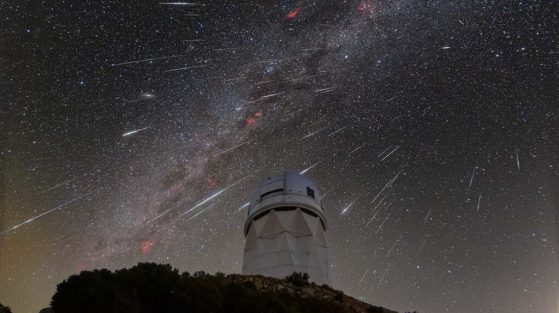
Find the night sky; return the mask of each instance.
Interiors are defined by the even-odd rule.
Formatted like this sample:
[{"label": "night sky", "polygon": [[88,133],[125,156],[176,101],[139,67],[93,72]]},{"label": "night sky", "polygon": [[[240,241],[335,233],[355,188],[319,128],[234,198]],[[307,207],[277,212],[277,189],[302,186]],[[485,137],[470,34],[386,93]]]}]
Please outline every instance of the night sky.
[{"label": "night sky", "polygon": [[559,185],[559,5],[557,1],[423,0],[260,0],[202,1],[197,2],[13,1],[1,3],[0,70],[0,302],[19,312],[35,313],[47,306],[58,282],[84,269],[129,267],[139,262],[169,263],[181,271],[241,272],[247,198],[259,182],[286,169],[302,171],[319,185],[328,225],[332,286],[367,302],[400,311],[471,313],[476,312],[557,313],[559,281],[558,249]]}]

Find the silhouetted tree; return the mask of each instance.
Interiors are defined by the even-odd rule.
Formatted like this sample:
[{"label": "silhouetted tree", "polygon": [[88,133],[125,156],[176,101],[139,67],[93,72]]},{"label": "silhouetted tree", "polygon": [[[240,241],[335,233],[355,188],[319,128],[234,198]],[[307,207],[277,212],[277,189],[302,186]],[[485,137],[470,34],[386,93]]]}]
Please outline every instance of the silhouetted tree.
[{"label": "silhouetted tree", "polygon": [[119,270],[115,272],[115,277],[117,289],[116,297],[117,307],[128,308],[124,311],[133,312],[175,312],[180,306],[174,294],[174,290],[180,277],[179,272],[168,265],[161,265],[146,263],[141,263],[129,269]]},{"label": "silhouetted tree", "polygon": [[0,313],[12,313],[11,309],[9,308],[11,307],[5,306],[0,303]]},{"label": "silhouetted tree", "polygon": [[106,269],[101,270],[84,271],[77,275],[73,275],[57,286],[57,292],[52,296],[51,306],[55,312],[81,312],[85,313],[106,312],[110,312],[115,305],[117,290],[115,275]]}]

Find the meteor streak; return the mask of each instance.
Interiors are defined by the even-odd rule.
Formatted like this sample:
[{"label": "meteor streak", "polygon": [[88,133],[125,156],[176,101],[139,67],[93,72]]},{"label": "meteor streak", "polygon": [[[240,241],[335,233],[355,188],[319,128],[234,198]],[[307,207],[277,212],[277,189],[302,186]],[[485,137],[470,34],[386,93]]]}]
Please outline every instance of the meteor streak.
[{"label": "meteor streak", "polygon": [[294,114],[299,112],[303,110],[304,109],[299,109],[297,110],[286,114],[286,116],[294,115]]},{"label": "meteor streak", "polygon": [[283,94],[283,92],[279,92],[281,93],[275,93],[267,95],[261,97],[261,99],[265,99],[276,96]]},{"label": "meteor streak", "polygon": [[198,65],[196,66],[190,66],[179,68],[166,70],[165,72],[169,72],[180,71],[192,69],[205,67],[209,65]]},{"label": "meteor streak", "polygon": [[336,89],[338,87],[334,86],[332,87],[330,87],[318,89],[313,92],[317,93],[327,93],[332,91]]},{"label": "meteor streak", "polygon": [[[366,227],[375,219],[376,215],[380,212],[385,208],[388,206],[385,206],[381,208],[378,210],[377,209],[383,202],[386,197],[386,196],[390,194],[390,192],[387,192],[384,197],[380,200],[372,211],[373,211],[373,215],[366,224],[365,227]],[[390,204],[391,206],[391,203]]]},{"label": "meteor streak", "polygon": [[421,252],[423,249],[425,245],[427,238],[427,236],[426,236],[423,241],[417,253],[417,254],[421,253]]},{"label": "meteor streak", "polygon": [[349,153],[349,155],[350,155],[362,148],[362,146],[365,144],[362,144],[360,145]]},{"label": "meteor streak", "polygon": [[366,276],[369,272],[371,268],[372,267],[369,267],[362,276],[358,284],[358,286],[362,283]]},{"label": "meteor streak", "polygon": [[146,130],[152,127],[153,126],[149,126],[147,127],[146,127],[139,129],[127,132],[123,134],[122,133],[122,137],[125,137],[135,134],[144,130]]},{"label": "meteor streak", "polygon": [[426,222],[431,213],[431,209],[429,209],[429,210],[423,221]]},{"label": "meteor streak", "polygon": [[178,217],[181,217],[187,214],[204,204],[208,202],[217,197],[228,189],[235,185],[236,183],[233,184],[215,193],[209,197],[205,199],[186,211],[180,214]]},{"label": "meteor streak", "polygon": [[349,126],[345,126],[343,127],[338,129],[328,135],[328,137],[330,137],[342,131]]},{"label": "meteor streak", "polygon": [[40,214],[31,218],[30,218],[23,222],[12,227],[1,232],[0,231],[0,235],[2,235],[14,230],[24,225],[31,223],[39,218],[51,213],[64,207],[65,206],[77,201],[92,193],[97,191],[101,189],[102,188],[98,188],[92,191],[81,195],[75,198],[55,207]]},{"label": "meteor streak", "polygon": [[475,166],[472,172],[467,191],[468,193],[472,185],[476,171],[478,167],[476,166]]},{"label": "meteor streak", "polygon": [[173,56],[168,56],[153,58],[149,58],[145,59],[128,61],[119,63],[115,63],[111,64],[111,67],[120,66],[124,65],[140,63],[153,61],[160,60],[168,59],[173,58],[185,57],[187,55],[171,55]]},{"label": "meteor streak", "polygon": [[200,3],[182,2],[161,2],[160,5],[164,5],[179,6],[194,6],[201,5]]},{"label": "meteor streak", "polygon": [[516,157],[517,165],[519,172],[520,170],[520,164],[518,152],[518,149],[515,145]]},{"label": "meteor streak", "polygon": [[212,207],[215,203],[213,203],[211,204],[202,210],[195,214],[191,217],[186,220],[186,222],[188,222],[192,220],[206,211]]},{"label": "meteor streak", "polygon": [[391,146],[389,146],[389,147],[382,151],[378,156],[379,159],[382,155],[383,155],[389,150]]},{"label": "meteor streak", "polygon": [[247,141],[245,142],[240,144],[232,147],[223,151],[220,152],[214,155],[215,156],[217,156],[228,152],[238,148],[249,143],[251,141]]},{"label": "meteor streak", "polygon": [[319,200],[322,200],[325,196],[326,198],[327,193],[328,194],[333,190],[335,189],[333,188],[330,189],[321,196]]},{"label": "meteor streak", "polygon": [[245,49],[243,48],[235,48],[231,47],[233,48],[217,48],[213,50],[215,51],[219,51],[217,52],[224,51],[232,51],[241,49]]},{"label": "meteor streak", "polygon": [[389,251],[387,255],[387,258],[390,256],[393,250],[398,243],[399,241],[399,239],[397,239],[394,243],[390,250]]},{"label": "meteor streak", "polygon": [[250,104],[262,101],[272,97],[275,97],[280,95],[284,93],[282,92],[278,92],[280,93],[275,93],[263,96],[255,100],[248,101],[247,103]]},{"label": "meteor streak", "polygon": [[387,268],[387,269],[381,278],[377,286],[378,289],[384,280],[389,271],[390,268]]},{"label": "meteor streak", "polygon": [[200,202],[191,208],[178,215],[177,218],[185,215],[200,207],[202,205],[209,202],[210,201],[226,191],[230,188],[241,182],[247,178],[245,177],[241,179],[240,179],[228,186],[224,188],[205,199]]},{"label": "meteor streak", "polygon": [[375,234],[379,232],[382,228],[385,223],[388,219],[390,215],[390,213],[389,213],[380,225],[376,232],[375,233]]},{"label": "meteor streak", "polygon": [[68,179],[61,183],[55,185],[51,187],[40,192],[39,193],[39,194],[43,194],[49,191],[57,188],[64,185],[73,180],[74,179]]},{"label": "meteor streak", "polygon": [[357,200],[352,201],[348,206],[347,206],[342,210],[340,215],[344,215],[352,206],[355,202]]},{"label": "meteor streak", "polygon": [[304,174],[316,166],[322,162],[322,160],[318,162],[305,169],[300,172],[301,175]]},{"label": "meteor streak", "polygon": [[242,205],[242,206],[237,209],[237,212],[241,211],[242,209],[248,207],[250,204],[250,202],[248,202]]},{"label": "meteor streak", "polygon": [[479,211],[480,207],[480,203],[482,196],[482,195],[480,192],[478,199],[477,207],[477,211]]},{"label": "meteor streak", "polygon": [[392,154],[400,148],[399,146],[396,146],[393,150],[384,157],[381,161],[384,161],[386,159]]},{"label": "meteor streak", "polygon": [[304,137],[301,138],[304,139],[305,139],[313,136],[325,129],[328,127],[324,127],[322,128],[321,128],[304,136]]},{"label": "meteor streak", "polygon": [[391,180],[389,180],[383,188],[375,197],[370,203],[369,205],[370,205],[381,195],[383,191],[393,183],[398,178],[402,171],[401,169]]},{"label": "meteor streak", "polygon": [[[205,199],[200,202],[191,208],[177,216],[177,217],[181,217],[191,212],[192,211],[208,202],[217,197],[224,192],[242,181],[247,178],[245,177],[224,188]],[[171,211],[173,210],[173,208],[169,208],[156,216],[150,220],[146,222],[146,225],[155,221],[167,214]]]}]

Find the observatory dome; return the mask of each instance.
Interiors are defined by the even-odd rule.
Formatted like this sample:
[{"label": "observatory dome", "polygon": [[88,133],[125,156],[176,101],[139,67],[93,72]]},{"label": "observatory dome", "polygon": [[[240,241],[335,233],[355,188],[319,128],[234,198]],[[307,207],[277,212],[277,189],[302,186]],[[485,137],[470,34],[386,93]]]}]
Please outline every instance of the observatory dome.
[{"label": "observatory dome", "polygon": [[243,274],[258,274],[266,276],[282,278],[296,272],[301,272],[309,274],[309,280],[321,284],[330,284],[327,245],[325,237],[326,224],[318,188],[310,179],[294,171],[287,171],[280,175],[270,177],[259,185],[252,195],[244,228],[244,232],[246,239],[244,252],[243,269]]},{"label": "observatory dome", "polygon": [[285,171],[283,174],[271,177],[260,184],[252,194],[248,211],[248,217],[245,226],[245,233],[247,232],[251,219],[257,215],[277,207],[294,206],[302,208],[311,212],[319,216],[325,229],[326,227],[326,221],[323,215],[323,208],[320,199],[320,194],[318,188],[314,182],[305,176],[295,171]]}]

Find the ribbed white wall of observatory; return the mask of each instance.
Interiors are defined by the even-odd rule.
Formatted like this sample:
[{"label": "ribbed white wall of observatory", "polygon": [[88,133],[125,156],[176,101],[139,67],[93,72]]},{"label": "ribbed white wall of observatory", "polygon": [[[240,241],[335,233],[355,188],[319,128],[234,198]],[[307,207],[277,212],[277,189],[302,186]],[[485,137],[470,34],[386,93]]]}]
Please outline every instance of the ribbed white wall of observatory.
[{"label": "ribbed white wall of observatory", "polygon": [[327,244],[325,237],[324,228],[319,218],[311,215],[298,208],[297,209],[281,211],[270,210],[267,214],[251,222],[246,238],[243,265],[243,274],[258,274],[272,277],[283,278],[295,272],[309,273],[309,280],[319,284],[330,284]]}]

